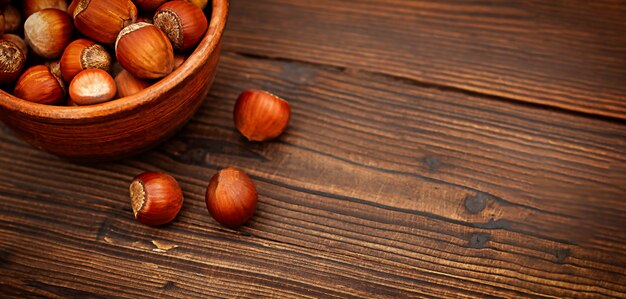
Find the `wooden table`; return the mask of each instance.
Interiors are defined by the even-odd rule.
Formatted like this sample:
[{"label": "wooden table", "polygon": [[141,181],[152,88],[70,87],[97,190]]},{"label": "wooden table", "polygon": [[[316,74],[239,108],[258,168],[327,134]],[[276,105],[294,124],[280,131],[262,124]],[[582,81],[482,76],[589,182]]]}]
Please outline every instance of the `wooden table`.
[{"label": "wooden table", "polygon": [[[626,4],[616,0],[521,1],[329,0],[233,0],[219,71],[211,94],[190,124],[173,139],[136,158],[109,164],[86,166],[65,162],[25,144],[4,126],[0,126],[0,297],[245,297],[314,298],[353,297],[384,298],[421,297],[475,298],[480,297],[626,297]],[[293,119],[287,133],[273,143],[248,143],[233,129],[232,108],[239,91],[249,88],[265,88],[291,101]],[[207,212],[203,197],[209,179],[216,171],[229,165],[244,169],[256,183],[260,195],[257,215],[245,226],[232,230],[218,225]],[[127,187],[133,176],[148,169],[170,173],[180,181],[187,201],[174,223],[157,229],[141,225],[132,218]]]}]

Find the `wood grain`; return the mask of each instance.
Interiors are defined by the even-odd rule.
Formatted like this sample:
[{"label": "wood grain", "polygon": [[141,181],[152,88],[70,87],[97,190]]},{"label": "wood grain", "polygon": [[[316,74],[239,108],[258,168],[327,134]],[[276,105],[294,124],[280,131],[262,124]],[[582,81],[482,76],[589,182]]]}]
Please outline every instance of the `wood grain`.
[{"label": "wood grain", "polygon": [[583,0],[561,1],[501,1],[457,0],[447,1],[413,0],[373,1],[368,0],[336,1],[249,0],[245,1],[233,1],[229,29],[225,37],[225,50],[274,58],[289,59],[381,73],[414,81],[421,84],[475,92],[574,111],[625,119],[626,112],[626,7],[622,1],[612,0],[587,1]]},{"label": "wood grain", "polygon": [[[431,297],[436,298],[519,297],[626,297],[626,201],[626,125],[620,121],[596,119],[519,103],[427,87],[369,72],[281,60],[250,57],[226,51],[223,55],[212,93],[188,126],[174,139],[137,158],[115,163],[90,166],[67,163],[26,145],[2,126],[0,139],[0,292],[10,297],[190,297],[373,298]],[[203,200],[209,178],[219,169],[229,166],[240,167],[255,181],[260,195],[258,211],[249,224],[235,231],[220,226],[210,218]],[[234,130],[231,110],[241,89],[266,88],[290,101],[294,117],[286,134],[272,143],[249,143]],[[128,185],[133,176],[144,170],[160,170],[174,175],[181,184],[186,200],[178,219],[163,228],[149,228],[134,221],[128,200]]]}]

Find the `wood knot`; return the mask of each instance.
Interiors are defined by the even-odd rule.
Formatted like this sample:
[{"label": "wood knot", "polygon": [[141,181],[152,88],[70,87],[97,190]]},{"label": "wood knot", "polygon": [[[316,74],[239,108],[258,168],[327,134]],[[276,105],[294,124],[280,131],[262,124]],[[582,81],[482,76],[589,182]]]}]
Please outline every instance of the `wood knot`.
[{"label": "wood knot", "polygon": [[170,291],[176,288],[176,286],[174,282],[172,281],[167,281],[162,287],[162,289],[166,291]]},{"label": "wood knot", "polygon": [[479,213],[485,209],[489,197],[487,194],[480,192],[473,196],[467,196],[465,199],[465,206],[466,210],[470,212],[471,214],[475,214]]},{"label": "wood knot", "polygon": [[486,247],[487,242],[489,242],[491,237],[492,236],[488,233],[475,233],[471,235],[469,242],[469,246],[473,248],[482,248]]},{"label": "wood knot", "polygon": [[426,157],[424,160],[430,171],[435,171],[439,168],[440,168],[442,164],[441,163],[436,157]]},{"label": "wood knot", "polygon": [[565,263],[565,260],[569,257],[571,253],[569,249],[565,248],[566,249],[558,249],[555,251],[556,263],[561,264]]}]

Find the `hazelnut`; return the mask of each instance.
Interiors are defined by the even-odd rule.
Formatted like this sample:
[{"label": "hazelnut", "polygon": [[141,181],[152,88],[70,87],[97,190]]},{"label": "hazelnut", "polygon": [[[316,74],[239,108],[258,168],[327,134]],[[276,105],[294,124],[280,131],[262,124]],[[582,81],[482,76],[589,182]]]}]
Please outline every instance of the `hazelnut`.
[{"label": "hazelnut", "polygon": [[21,20],[21,15],[19,11],[15,6],[11,5],[7,5],[4,9],[4,31],[7,32],[15,32],[20,28],[22,19]]},{"label": "hazelnut", "polygon": [[114,63],[112,65],[112,71],[111,73],[114,77],[122,71],[124,70],[122,66],[120,65],[118,61],[114,61]]},{"label": "hazelnut", "polygon": [[10,40],[6,39],[2,39],[0,42],[0,84],[8,84],[14,82],[20,74],[24,67],[26,60],[26,56],[22,49],[20,45]]},{"label": "hazelnut", "polygon": [[174,69],[176,69],[178,68],[186,61],[187,57],[188,56],[178,54],[174,56]]},{"label": "hazelnut", "polygon": [[71,19],[68,14],[63,11],[57,9],[47,8],[32,14],[25,22],[24,27],[25,41],[36,54],[45,58],[52,59],[60,57],[66,46],[70,43],[73,29],[73,25]]},{"label": "hazelnut", "polygon": [[20,36],[13,34],[5,34],[1,37],[4,39],[12,42],[18,46],[26,58],[27,56],[28,58],[28,47],[25,42]]},{"label": "hazelnut", "polygon": [[119,98],[130,96],[138,93],[151,85],[151,82],[146,80],[136,78],[126,70],[122,70],[115,78],[115,81],[117,85],[117,94]]},{"label": "hazelnut", "polygon": [[291,110],[288,102],[268,92],[259,90],[247,90],[240,94],[234,109],[234,121],[237,128],[249,141],[266,141],[278,137],[287,128],[290,118]]},{"label": "hazelnut", "polygon": [[205,201],[209,212],[216,221],[227,226],[239,226],[245,224],[253,215],[256,209],[257,203],[257,192],[253,182],[244,172],[236,168],[230,167],[220,171],[211,178],[207,190],[205,197]]},{"label": "hazelnut", "polygon": [[65,87],[60,77],[55,76],[51,71],[49,67],[45,65],[37,65],[26,70],[18,80],[14,91],[14,95],[19,98],[36,103],[52,105],[61,104],[65,98]]},{"label": "hazelnut", "polygon": [[178,215],[183,203],[183,196],[181,188],[175,179],[171,176],[163,173],[153,172],[145,172],[135,177],[130,185],[130,192],[131,204],[136,220],[144,224],[152,226],[162,225],[170,222]]},{"label": "hazelnut", "polygon": [[74,11],[77,5],[82,1],[78,0],[80,1],[69,0],[71,1],[67,9],[67,12],[73,19],[74,15]]},{"label": "hazelnut", "polygon": [[66,48],[60,60],[62,77],[66,82],[70,82],[76,74],[86,69],[96,68],[101,69],[107,72],[110,72],[112,63],[112,58],[104,47],[92,41],[85,39],[78,39],[69,44]]},{"label": "hazelnut", "polygon": [[3,36],[5,29],[5,20],[3,10],[4,9],[0,8],[0,34],[2,34]]},{"label": "hazelnut", "polygon": [[196,45],[203,37],[208,27],[208,22],[202,10],[193,4],[182,0],[175,0],[164,4],[158,8],[154,16],[154,24],[162,30],[166,34],[175,50],[180,51],[184,51],[189,49]]},{"label": "hazelnut", "polygon": [[111,44],[115,42],[119,32],[125,27],[134,23],[137,17],[137,10],[134,4],[129,0],[74,0],[70,8],[77,29],[87,37],[100,43]]},{"label": "hazelnut", "polygon": [[144,12],[153,12],[160,6],[170,0],[135,0],[133,1],[140,11]]},{"label": "hazelnut", "polygon": [[62,77],[60,69],[60,64],[58,60],[54,61],[49,61],[44,64],[49,68],[49,69],[53,76],[59,80],[61,80],[63,87],[66,88],[64,83],[66,82],[62,81]]},{"label": "hazelnut", "polygon": [[150,18],[142,16],[138,16],[135,23],[139,23],[143,22],[144,23],[148,23],[152,24],[153,22],[152,18]]},{"label": "hazelnut", "polygon": [[69,91],[70,99],[76,104],[80,106],[97,104],[112,100],[116,94],[116,84],[112,77],[105,71],[95,68],[97,69],[89,69],[79,72],[72,80],[69,87]]},{"label": "hazelnut", "polygon": [[53,8],[58,9],[63,11],[67,11],[68,6],[66,0],[23,0],[22,4],[22,8],[25,18],[29,17],[33,14],[41,10],[48,8]]},{"label": "hazelnut", "polygon": [[147,23],[136,23],[128,26],[121,31],[117,39],[115,46],[116,57],[121,66],[128,71],[135,77],[143,79],[155,79],[164,77],[173,71],[174,65],[174,56],[172,46],[164,33],[155,26]]},{"label": "hazelnut", "polygon": [[187,0],[185,1],[190,2],[202,9],[203,9],[207,6],[208,0]]}]

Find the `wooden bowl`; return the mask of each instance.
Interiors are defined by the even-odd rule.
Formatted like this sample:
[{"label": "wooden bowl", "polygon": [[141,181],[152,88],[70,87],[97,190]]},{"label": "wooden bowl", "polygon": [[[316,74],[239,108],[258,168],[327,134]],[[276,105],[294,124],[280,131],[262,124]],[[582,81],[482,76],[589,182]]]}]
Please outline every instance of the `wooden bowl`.
[{"label": "wooden bowl", "polygon": [[0,90],[0,119],[26,141],[37,147],[69,160],[93,162],[109,161],[134,155],[158,144],[174,134],[191,118],[206,96],[213,81],[221,48],[221,41],[228,14],[228,0],[213,0],[212,15],[207,33],[193,53],[182,66],[163,79],[138,94],[98,105],[77,107],[51,106],[34,103],[17,98],[6,92]]}]

